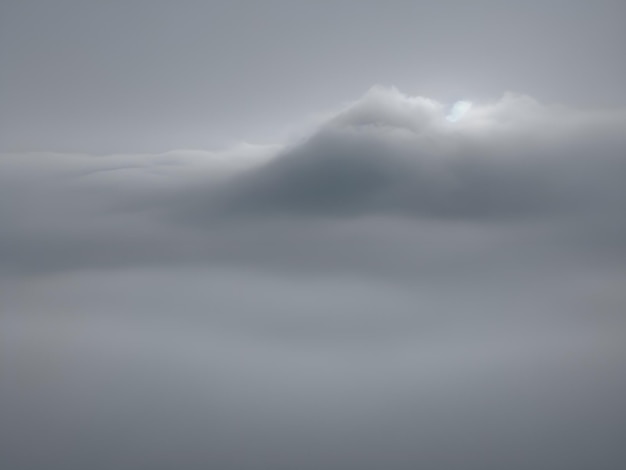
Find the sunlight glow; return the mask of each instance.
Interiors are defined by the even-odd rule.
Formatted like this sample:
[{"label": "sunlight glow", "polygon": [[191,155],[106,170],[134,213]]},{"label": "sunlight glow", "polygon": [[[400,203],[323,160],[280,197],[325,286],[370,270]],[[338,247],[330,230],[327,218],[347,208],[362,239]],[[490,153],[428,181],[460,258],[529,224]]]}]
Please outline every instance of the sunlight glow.
[{"label": "sunlight glow", "polygon": [[456,122],[460,120],[470,109],[472,107],[472,103],[468,101],[457,101],[451,108],[449,113],[445,118],[450,122]]}]

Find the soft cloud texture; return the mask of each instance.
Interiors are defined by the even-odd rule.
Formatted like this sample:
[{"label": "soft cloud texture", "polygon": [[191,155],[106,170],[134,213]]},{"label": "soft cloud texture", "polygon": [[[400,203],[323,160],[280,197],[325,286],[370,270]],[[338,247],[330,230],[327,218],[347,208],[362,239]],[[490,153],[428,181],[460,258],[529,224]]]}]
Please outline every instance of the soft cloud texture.
[{"label": "soft cloud texture", "polygon": [[[6,227],[0,240],[6,272],[30,272],[103,267],[184,264],[239,263],[262,268],[283,262],[300,271],[310,269],[317,258],[331,252],[329,265],[340,264],[333,249],[344,253],[345,263],[364,262],[386,249],[398,250],[398,256],[383,256],[383,263],[398,263],[417,252],[428,257],[439,250],[471,257],[482,242],[493,248],[493,241],[538,250],[550,243],[550,251],[571,248],[586,256],[612,249],[615,256],[623,256],[626,163],[624,159],[626,115],[623,111],[588,112],[543,106],[528,97],[510,94],[493,103],[476,104],[459,123],[446,121],[447,107],[431,100],[405,96],[397,90],[375,87],[359,100],[334,114],[308,137],[282,146],[243,145],[224,152],[176,151],[158,155],[125,155],[103,156],[47,154],[4,155],[2,159],[2,215]],[[466,250],[458,248],[457,241],[470,245]]]},{"label": "soft cloud texture", "polygon": [[491,103],[477,102],[457,123],[446,120],[450,107],[429,99],[406,96],[394,88],[374,87],[358,101],[345,105],[300,139],[276,146],[242,145],[223,152],[177,151],[156,155],[3,154],[0,160],[1,391],[3,468],[212,468],[445,469],[618,468],[625,460],[622,446],[626,302],[626,110],[589,111],[544,105],[526,96],[509,94]]}]

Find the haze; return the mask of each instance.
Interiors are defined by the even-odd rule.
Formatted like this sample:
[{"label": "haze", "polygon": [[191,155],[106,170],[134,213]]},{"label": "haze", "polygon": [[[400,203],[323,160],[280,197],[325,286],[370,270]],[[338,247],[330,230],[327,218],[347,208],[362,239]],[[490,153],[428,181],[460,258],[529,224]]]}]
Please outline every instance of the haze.
[{"label": "haze", "polygon": [[616,469],[625,467],[626,387],[626,68],[624,58],[626,4],[620,1],[266,1],[15,1],[0,5],[0,466],[3,470],[162,469],[447,469]]}]

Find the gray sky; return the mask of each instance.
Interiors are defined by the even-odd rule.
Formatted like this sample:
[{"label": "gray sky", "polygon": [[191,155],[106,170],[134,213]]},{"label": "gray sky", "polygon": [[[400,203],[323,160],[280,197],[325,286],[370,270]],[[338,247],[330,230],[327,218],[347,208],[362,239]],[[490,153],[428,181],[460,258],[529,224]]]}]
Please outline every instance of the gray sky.
[{"label": "gray sky", "polygon": [[0,7],[0,149],[13,151],[158,152],[179,148],[213,148],[244,140],[256,142],[274,141],[305,122],[313,114],[334,109],[337,104],[354,99],[375,84],[398,86],[404,92],[449,101],[495,97],[506,91],[525,93],[545,102],[559,102],[574,105],[613,107],[626,105],[626,67],[623,58],[625,4],[622,0],[440,1],[308,1],[294,0],[240,1],[168,0],[96,1],[5,0]]},{"label": "gray sky", "polygon": [[0,35],[0,466],[4,470],[197,469],[458,470],[625,469],[626,323],[626,100],[623,89],[624,2],[519,2],[142,2],[23,2],[2,3]]}]

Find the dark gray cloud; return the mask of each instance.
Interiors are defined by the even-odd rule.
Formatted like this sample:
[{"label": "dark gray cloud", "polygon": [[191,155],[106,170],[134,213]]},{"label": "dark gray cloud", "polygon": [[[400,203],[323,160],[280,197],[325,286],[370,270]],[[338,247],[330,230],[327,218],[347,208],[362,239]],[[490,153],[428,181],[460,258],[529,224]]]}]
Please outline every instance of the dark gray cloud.
[{"label": "dark gray cloud", "polygon": [[307,137],[283,146],[240,146],[224,152],[181,151],[158,155],[128,155],[102,156],[47,154],[4,155],[2,214],[7,225],[1,239],[5,273],[48,271],[86,268],[182,264],[205,265],[229,265],[302,271],[357,271],[363,274],[422,273],[426,265],[459,264],[467,257],[483,257],[487,267],[493,257],[483,254],[497,246],[509,263],[509,250],[566,258],[607,255],[623,258],[626,226],[623,211],[626,165],[624,158],[626,118],[624,111],[581,111],[541,105],[530,98],[510,94],[493,103],[476,104],[460,122],[446,121],[447,108],[435,101],[405,96],[396,90],[375,87],[361,99],[332,115]]},{"label": "dark gray cloud", "polygon": [[191,151],[101,156],[57,153],[3,154],[0,163],[0,451],[0,466],[7,469],[190,468],[466,469],[619,468],[626,460],[622,446],[623,425],[626,252],[626,114],[622,111],[586,111],[546,105],[513,93],[493,102],[477,103],[456,123],[445,119],[450,108],[432,100],[407,96],[394,89],[377,87],[328,116],[305,136],[278,146],[241,145],[221,152]]},{"label": "dark gray cloud", "polygon": [[437,103],[403,96],[397,91],[374,88],[360,101],[334,118],[309,140],[286,150],[274,161],[245,175],[198,203],[204,208],[215,204],[227,214],[245,211],[250,214],[279,213],[291,215],[333,215],[356,216],[377,213],[393,213],[426,217],[468,219],[515,218],[532,215],[554,215],[558,212],[620,204],[624,197],[622,176],[625,171],[623,130],[626,126],[626,114],[587,116],[570,111],[546,108],[526,97],[508,95],[496,104],[472,110],[461,123],[446,122],[444,108]]}]

